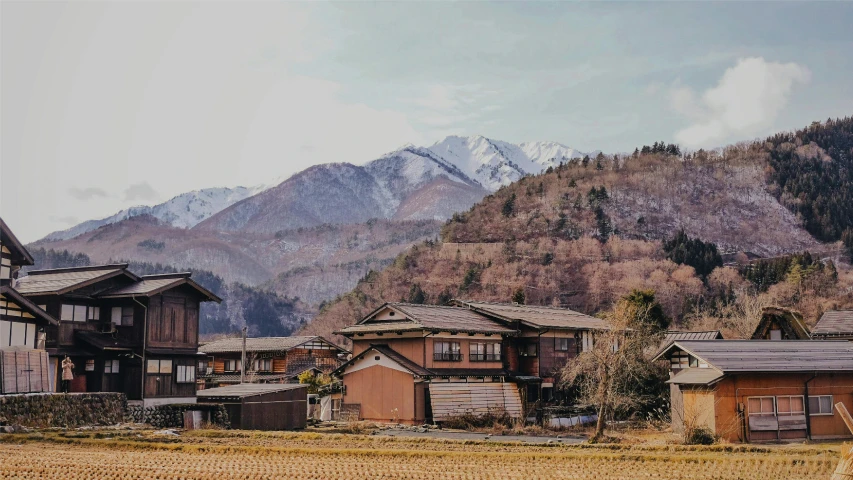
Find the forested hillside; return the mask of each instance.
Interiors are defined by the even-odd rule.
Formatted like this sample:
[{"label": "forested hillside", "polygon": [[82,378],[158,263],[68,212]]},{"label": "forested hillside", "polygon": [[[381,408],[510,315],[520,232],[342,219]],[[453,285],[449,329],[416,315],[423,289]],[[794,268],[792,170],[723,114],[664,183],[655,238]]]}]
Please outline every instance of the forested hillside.
[{"label": "forested hillside", "polygon": [[[219,276],[209,271],[193,269],[192,279],[223,299],[223,303],[204,302],[201,307],[200,330],[201,335],[237,332],[245,325],[249,326],[250,336],[279,336],[288,335],[301,327],[310,317],[310,313],[306,311],[306,306],[294,299],[281,296],[270,290],[248,286],[237,282],[227,283]],[[35,265],[26,269],[64,268],[90,265],[94,262],[86,255],[81,253],[71,253],[66,250],[57,251],[52,249],[37,248],[29,250],[35,260]],[[157,263],[129,261],[129,270],[138,275],[179,272],[188,270]],[[110,260],[104,263],[123,263],[123,260]]]},{"label": "forested hillside", "polygon": [[[558,305],[594,314],[610,308],[615,300],[637,288],[653,290],[676,328],[720,328],[729,336],[748,336],[762,307],[773,304],[800,309],[812,324],[826,308],[853,307],[853,276],[835,244],[819,242],[838,240],[850,224],[849,203],[850,195],[848,139],[850,118],[805,130],[825,133],[778,135],[764,141],[741,144],[714,151],[681,152],[677,146],[657,143],[626,156],[599,156],[550,168],[542,175],[528,176],[488,196],[466,213],[456,215],[444,225],[440,242],[425,242],[400,255],[387,269],[366,275],[351,292],[323,306],[321,313],[302,331],[324,335],[353,322],[384,301],[404,301],[440,304],[454,297],[494,301],[523,301],[530,304]],[[739,263],[723,267],[722,255],[739,259]],[[811,201],[814,222],[800,208]],[[756,255],[773,259],[756,262],[748,260]]]}]

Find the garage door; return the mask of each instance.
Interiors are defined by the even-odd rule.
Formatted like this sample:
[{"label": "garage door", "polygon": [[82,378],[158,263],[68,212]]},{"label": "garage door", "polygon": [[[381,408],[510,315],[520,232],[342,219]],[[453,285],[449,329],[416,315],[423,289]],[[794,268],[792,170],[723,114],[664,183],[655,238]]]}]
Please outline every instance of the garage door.
[{"label": "garage door", "polygon": [[506,411],[512,418],[520,418],[522,414],[522,406],[518,388],[514,383],[433,383],[429,385],[430,400],[434,421],[441,421],[447,418],[467,414],[479,415],[494,411]]}]

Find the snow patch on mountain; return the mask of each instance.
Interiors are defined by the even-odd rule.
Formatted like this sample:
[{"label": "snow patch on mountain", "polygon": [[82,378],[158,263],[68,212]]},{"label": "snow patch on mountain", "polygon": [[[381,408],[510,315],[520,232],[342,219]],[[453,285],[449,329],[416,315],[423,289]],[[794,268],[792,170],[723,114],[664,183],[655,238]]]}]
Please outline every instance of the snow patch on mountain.
[{"label": "snow patch on mountain", "polygon": [[44,240],[52,241],[69,239],[96,229],[104,225],[113,224],[134,217],[147,214],[171,225],[182,228],[190,228],[216,213],[239,201],[249,197],[266,189],[265,185],[251,188],[243,187],[229,188],[225,187],[201,189],[184,193],[158,205],[150,206],[136,206],[121,210],[115,214],[105,218],[87,221],[65,230],[57,231],[46,236]]}]

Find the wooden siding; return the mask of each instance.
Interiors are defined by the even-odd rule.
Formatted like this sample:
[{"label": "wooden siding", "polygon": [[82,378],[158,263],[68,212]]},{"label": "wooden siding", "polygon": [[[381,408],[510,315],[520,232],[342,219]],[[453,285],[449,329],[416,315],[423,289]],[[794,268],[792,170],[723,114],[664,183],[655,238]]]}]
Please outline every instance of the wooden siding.
[{"label": "wooden siding", "polygon": [[150,297],[149,311],[148,346],[162,348],[198,348],[198,318],[199,302],[197,298],[171,291],[166,294]]},{"label": "wooden siding", "polygon": [[425,419],[416,415],[415,411],[422,411],[424,407],[416,405],[415,386],[413,375],[380,366],[374,366],[344,375],[344,382],[346,389],[343,399],[343,404],[360,404],[360,416],[362,420],[366,420],[387,422],[394,419],[398,422],[412,424],[422,423]]},{"label": "wooden siding", "polygon": [[[705,409],[714,411],[713,420],[709,419],[705,420],[705,424],[714,427],[716,434],[731,442],[749,441],[776,440],[776,432],[770,435],[752,432],[747,428],[744,437],[744,427],[748,413],[747,398],[762,396],[805,396],[805,384],[813,375],[809,373],[755,373],[727,376],[712,388],[704,387],[681,387],[682,399],[686,412],[689,404],[700,410]],[[849,409],[853,409],[853,394],[850,389],[853,384],[853,373],[822,373],[808,383],[809,396],[833,395],[832,403],[843,402]],[[811,427],[811,434],[814,439],[829,438],[849,438],[850,434],[842,420],[833,409],[832,415],[813,415],[808,417]],[[705,396],[708,391],[712,392],[714,403],[710,403]],[[744,415],[739,414],[739,405],[743,405]]]},{"label": "wooden siding", "polygon": [[196,382],[188,383],[177,383],[177,366],[182,365],[196,369],[196,359],[192,357],[150,356],[146,358],[146,362],[150,360],[172,360],[172,374],[157,374],[145,373],[145,398],[162,397],[191,397],[195,396],[196,390]]},{"label": "wooden siding", "polygon": [[17,393],[27,393],[48,392],[52,390],[49,379],[49,361],[47,353],[42,350],[25,350],[21,351],[7,350],[0,350],[0,393],[4,394]]},{"label": "wooden siding", "polygon": [[522,407],[521,398],[517,386],[513,383],[430,383],[429,390],[433,420],[440,421],[465,414],[483,414],[495,411],[504,411],[514,418],[520,418],[522,414]]}]

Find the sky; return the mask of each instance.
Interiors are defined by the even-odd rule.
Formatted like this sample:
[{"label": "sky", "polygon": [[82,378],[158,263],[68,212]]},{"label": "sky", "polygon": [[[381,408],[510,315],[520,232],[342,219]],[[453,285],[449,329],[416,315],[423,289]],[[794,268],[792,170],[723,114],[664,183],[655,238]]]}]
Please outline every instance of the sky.
[{"label": "sky", "polygon": [[462,2],[285,3],[281,2],[1,2],[0,11],[0,214],[24,242],[133,205],[159,203],[186,191],[208,187],[265,184],[323,162],[365,163],[404,144],[429,145],[449,135],[480,135],[511,142],[553,140],[583,151],[625,152],[660,139],[689,149],[720,146],[808,125],[813,121],[853,114],[853,2],[593,2]]}]

